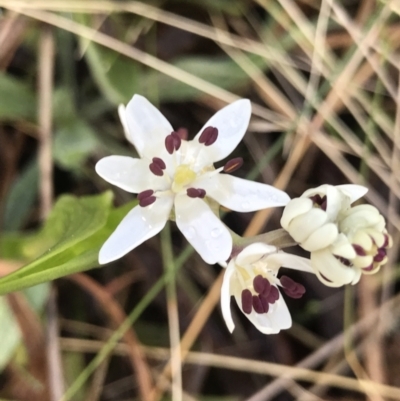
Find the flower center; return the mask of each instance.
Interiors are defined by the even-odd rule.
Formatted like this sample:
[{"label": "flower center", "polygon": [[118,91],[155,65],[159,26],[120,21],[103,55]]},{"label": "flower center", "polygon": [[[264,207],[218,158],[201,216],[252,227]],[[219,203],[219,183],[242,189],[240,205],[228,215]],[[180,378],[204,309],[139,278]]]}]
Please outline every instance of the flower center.
[{"label": "flower center", "polygon": [[172,186],[172,191],[176,193],[180,192],[182,190],[190,184],[195,179],[197,175],[196,174],[188,165],[183,164],[178,166],[177,167],[174,176]]}]

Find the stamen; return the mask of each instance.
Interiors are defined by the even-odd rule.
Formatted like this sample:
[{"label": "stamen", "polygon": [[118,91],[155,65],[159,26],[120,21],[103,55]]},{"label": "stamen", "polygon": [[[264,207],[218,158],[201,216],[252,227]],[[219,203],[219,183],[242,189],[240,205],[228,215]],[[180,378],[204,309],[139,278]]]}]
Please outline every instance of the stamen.
[{"label": "stamen", "polygon": [[264,313],[268,313],[269,309],[269,304],[267,298],[261,294],[260,293],[259,298],[260,300],[264,310]]},{"label": "stamen", "polygon": [[312,203],[319,205],[322,210],[326,211],[327,205],[327,198],[325,195],[322,197],[318,194],[308,197],[314,202]]},{"label": "stamen", "polygon": [[228,161],[223,168],[223,171],[227,173],[231,173],[235,171],[240,168],[243,164],[243,159],[240,157],[236,158],[235,158]]},{"label": "stamen", "polygon": [[268,287],[270,285],[268,280],[261,275],[257,275],[253,280],[253,286],[255,291],[260,294],[263,293],[267,286]]},{"label": "stamen", "polygon": [[252,296],[252,305],[255,311],[255,312],[260,314],[264,313],[264,309],[260,299],[259,296]]},{"label": "stamen", "polygon": [[299,283],[295,282],[294,280],[287,276],[281,276],[280,281],[284,291],[289,297],[297,299],[302,297],[306,291],[304,286]]},{"label": "stamen", "polygon": [[154,164],[155,164],[163,170],[166,169],[166,165],[164,161],[160,158],[156,157],[155,156],[152,160]]},{"label": "stamen", "polygon": [[266,298],[268,302],[268,303],[273,304],[279,299],[279,293],[278,289],[274,286],[271,286],[270,291]]},{"label": "stamen", "polygon": [[246,289],[244,290],[243,290],[241,294],[242,308],[243,312],[247,314],[250,314],[252,310],[252,295],[250,291],[251,290]]},{"label": "stamen", "polygon": [[382,248],[380,248],[374,258],[374,262],[382,262],[382,260],[384,260],[387,254],[386,249]]},{"label": "stamen", "polygon": [[357,244],[352,244],[353,247],[355,251],[358,256],[366,256],[366,252],[363,247]]},{"label": "stamen", "polygon": [[154,191],[150,189],[148,190],[147,190],[140,192],[137,196],[137,198],[139,201],[150,196],[154,194]]},{"label": "stamen", "polygon": [[159,165],[153,162],[149,166],[150,171],[155,175],[158,176],[163,176],[163,171]]},{"label": "stamen", "polygon": [[207,192],[203,189],[189,188],[186,191],[188,196],[192,198],[201,198],[201,199],[205,197],[206,193]]},{"label": "stamen", "polygon": [[334,255],[333,256],[337,259],[344,265],[348,267],[352,266],[352,264],[350,260],[340,256]]},{"label": "stamen", "polygon": [[182,141],[180,135],[176,132],[172,132],[171,135],[173,137],[174,141],[174,146],[175,150],[179,150]]},{"label": "stamen", "polygon": [[166,149],[170,155],[171,154],[172,154],[175,149],[175,141],[172,135],[168,135],[165,139],[165,145]]},{"label": "stamen", "polygon": [[201,143],[205,145],[205,146],[209,146],[213,144],[217,140],[218,134],[218,129],[210,126],[211,127],[206,127],[201,134],[199,138],[199,143]]},{"label": "stamen", "polygon": [[187,140],[188,136],[188,130],[185,128],[182,127],[180,128],[175,132],[179,135],[180,139],[185,140]]},{"label": "stamen", "polygon": [[144,207],[148,206],[152,204],[156,201],[156,197],[154,196],[149,196],[144,198],[139,201],[139,205],[142,207]]},{"label": "stamen", "polygon": [[178,132],[173,131],[170,135],[166,136],[165,141],[165,147],[169,154],[172,154],[174,151],[179,149],[181,145],[181,141],[182,141],[180,136]]}]

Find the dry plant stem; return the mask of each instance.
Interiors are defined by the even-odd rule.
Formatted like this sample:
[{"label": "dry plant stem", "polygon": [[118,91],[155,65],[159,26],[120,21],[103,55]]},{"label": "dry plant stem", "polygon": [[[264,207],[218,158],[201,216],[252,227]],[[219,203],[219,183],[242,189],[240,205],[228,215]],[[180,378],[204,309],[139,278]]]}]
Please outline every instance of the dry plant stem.
[{"label": "dry plant stem", "polygon": [[[392,386],[384,385],[365,380],[359,381],[356,379],[330,373],[320,372],[295,366],[289,366],[268,362],[203,352],[189,352],[186,361],[187,363],[207,366],[225,369],[271,376],[280,376],[279,380],[289,381],[293,379],[315,383],[323,383],[332,387],[351,390],[364,393],[366,388],[374,387],[376,392],[386,397],[398,400],[400,400],[400,389]],[[80,339],[62,338],[63,349],[76,352],[96,352],[103,346],[103,342],[97,341]],[[149,358],[153,358],[157,360],[168,358],[169,350],[164,348],[147,347],[143,347],[143,350]],[[125,355],[127,351],[125,344],[118,344],[113,351],[116,355]],[[266,398],[259,399],[265,400]]]},{"label": "dry plant stem", "polygon": [[[81,273],[66,277],[66,278],[74,282],[86,290],[99,302],[112,321],[114,325],[118,327],[120,325],[124,322],[126,318],[125,314],[119,305],[110,294],[103,289],[99,284],[85,274]],[[133,328],[130,328],[124,335],[124,339],[129,347],[129,355],[132,367],[136,375],[141,399],[145,401],[151,401],[150,394],[152,386],[150,370],[145,360],[145,358],[141,350]]]},{"label": "dry plant stem", "polygon": [[172,380],[171,385],[172,401],[182,401],[182,372],[180,339],[179,318],[176,285],[174,262],[171,239],[170,227],[168,223],[161,233],[161,245],[164,268],[166,270],[167,274],[172,276],[166,285],[167,309],[169,328],[170,343],[171,355],[170,359],[171,363],[171,376]]},{"label": "dry plant stem", "polygon": [[105,381],[109,365],[110,357],[106,357],[102,363],[101,363],[96,371],[93,375],[93,379],[89,390],[86,396],[85,401],[99,401],[101,397],[103,389],[104,381]]},{"label": "dry plant stem", "polygon": [[[369,342],[369,345],[363,354],[366,372],[371,380],[378,383],[385,383],[385,368],[382,345],[382,338],[379,334],[377,329],[379,325],[366,332],[367,341]],[[377,279],[374,276],[367,279],[361,280],[357,288],[359,300],[359,314],[361,318],[366,316],[378,308],[377,302],[376,285],[372,282]],[[372,401],[383,401],[382,397],[378,394],[370,393],[369,396]]]},{"label": "dry plant stem", "polygon": [[50,285],[50,295],[46,307],[46,317],[47,321],[46,328],[46,352],[48,368],[48,375],[50,396],[50,400],[57,401],[61,398],[65,390],[62,366],[62,361],[59,342],[59,333],[58,312],[56,296],[56,290],[54,286]]},{"label": "dry plant stem", "polygon": [[[51,211],[53,196],[53,172],[52,149],[52,99],[55,53],[55,47],[53,34],[51,26],[43,25],[41,29],[39,43],[39,61],[38,70],[39,82],[38,86],[39,90],[39,108],[38,112],[39,128],[39,156],[38,154],[40,177],[40,208],[41,216],[44,220]],[[50,399],[52,401],[56,401],[61,398],[65,390],[61,358],[58,339],[58,317],[55,290],[51,287],[46,309],[47,324],[46,327],[46,350]]]},{"label": "dry plant stem", "polygon": [[[147,53],[141,51],[114,38],[88,27],[52,13],[41,11],[31,11],[16,7],[11,3],[3,2],[0,0],[0,5],[3,4],[8,8],[22,14],[53,25],[118,52],[143,64],[173,78],[185,83],[190,86],[195,88],[227,103],[231,103],[240,97],[213,84],[159,59]],[[287,124],[286,119],[282,116],[272,112],[264,107],[257,104],[252,105],[253,114],[275,123],[277,129],[286,128]]]},{"label": "dry plant stem", "polygon": [[[345,334],[341,333],[330,340],[318,349],[298,363],[294,366],[311,369],[320,364],[335,352],[337,352],[343,348],[345,340]],[[388,309],[398,308],[400,301],[400,296],[396,296],[396,297],[382,305],[381,308],[370,313],[364,318],[351,326],[346,334],[354,338],[368,330],[378,321],[380,313],[384,313]],[[291,380],[287,378],[278,378],[273,381],[262,389],[246,400],[247,401],[265,401],[271,399],[276,396],[286,388],[290,384]]]},{"label": "dry plant stem", "polygon": [[49,26],[43,26],[41,29],[38,72],[39,76],[39,129],[40,133],[39,154],[40,184],[41,214],[42,218],[46,218],[51,209],[53,194],[53,188],[52,184],[53,176],[52,153],[52,95],[54,67],[54,56],[55,54],[53,34]]},{"label": "dry plant stem", "polygon": [[[397,258],[399,252],[398,245],[398,237],[395,226],[393,224],[393,219],[399,207],[399,200],[393,192],[392,187],[396,184],[396,180],[399,179],[400,171],[400,69],[398,76],[399,81],[397,93],[397,105],[394,128],[393,135],[393,147],[391,161],[391,167],[389,193],[388,220],[388,230],[394,240],[393,246],[389,251],[389,262],[383,270],[383,278],[382,297],[381,301],[384,302],[389,299],[393,295],[395,282],[392,276],[394,275],[394,263]],[[390,311],[383,317],[390,322],[393,320]],[[381,329],[385,329],[385,321],[381,318]]]}]

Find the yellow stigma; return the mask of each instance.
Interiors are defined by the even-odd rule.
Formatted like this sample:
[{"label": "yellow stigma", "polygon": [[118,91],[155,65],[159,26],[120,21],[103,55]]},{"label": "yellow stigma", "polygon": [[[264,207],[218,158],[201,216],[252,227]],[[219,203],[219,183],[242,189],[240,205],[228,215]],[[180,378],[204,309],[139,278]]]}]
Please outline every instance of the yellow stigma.
[{"label": "yellow stigma", "polygon": [[175,192],[180,192],[183,188],[191,183],[196,177],[196,173],[192,170],[190,169],[188,165],[179,165],[176,169],[176,171],[174,177],[174,181],[172,185],[172,190]]}]

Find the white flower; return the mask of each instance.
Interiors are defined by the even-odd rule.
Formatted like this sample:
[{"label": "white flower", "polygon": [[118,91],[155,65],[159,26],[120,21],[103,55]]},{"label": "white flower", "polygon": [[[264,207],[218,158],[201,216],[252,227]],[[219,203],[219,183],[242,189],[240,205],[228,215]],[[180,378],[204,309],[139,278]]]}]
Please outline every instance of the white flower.
[{"label": "white flower", "polygon": [[183,140],[160,112],[142,96],[134,95],[126,108],[120,105],[119,112],[127,138],[136,148],[141,159],[122,156],[111,156],[101,159],[96,166],[97,173],[107,181],[129,192],[138,193],[139,205],[130,211],[100,250],[99,262],[103,264],[118,259],[143,242],[162,230],[174,209],[176,224],[186,238],[208,264],[226,260],[232,251],[232,239],[228,230],[210,208],[208,202],[209,198],[230,209],[242,212],[248,212],[274,206],[284,206],[290,198],[283,192],[270,186],[233,177],[220,172],[232,172],[242,164],[242,160],[238,158],[227,162],[224,167],[215,169],[213,163],[221,160],[228,156],[239,143],[246,131],[251,114],[251,104],[247,99],[238,100],[219,111],[207,122],[192,141]]},{"label": "white flower", "polygon": [[282,276],[279,280],[277,276],[278,270],[282,266],[302,271],[312,272],[309,260],[301,257],[284,253],[273,246],[260,243],[255,243],[248,246],[235,257],[231,259],[226,269],[221,290],[221,307],[223,316],[230,332],[234,330],[235,326],[233,322],[230,307],[230,297],[234,296],[239,307],[245,315],[254,325],[260,331],[265,334],[272,334],[291,327],[292,320],[285,302],[280,293],[278,286],[282,288],[287,295],[293,298],[299,298],[304,294],[305,290],[303,286],[295,282],[287,276]]},{"label": "white flower", "polygon": [[321,281],[328,286],[336,287],[351,283],[354,284],[358,282],[362,273],[369,274],[375,273],[387,261],[386,250],[391,244],[391,239],[385,228],[385,220],[376,208],[370,205],[362,205],[351,207],[351,203],[358,199],[367,192],[367,188],[356,185],[343,185],[339,186],[323,185],[317,188],[306,191],[300,198],[293,199],[286,207],[281,220],[281,224],[301,247],[311,252],[311,259],[313,270]]}]

